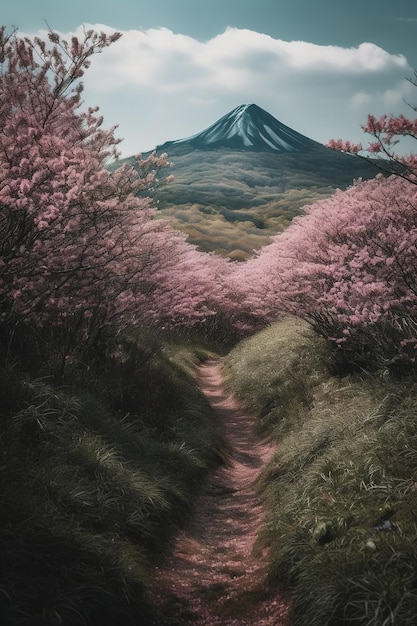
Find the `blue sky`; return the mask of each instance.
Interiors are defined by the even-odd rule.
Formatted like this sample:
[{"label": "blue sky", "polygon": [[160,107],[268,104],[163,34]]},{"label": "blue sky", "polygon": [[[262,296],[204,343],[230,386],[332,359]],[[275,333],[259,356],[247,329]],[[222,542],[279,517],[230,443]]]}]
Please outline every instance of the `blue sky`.
[{"label": "blue sky", "polygon": [[365,139],[359,125],[365,121],[367,113],[412,113],[403,101],[417,103],[417,89],[406,80],[417,66],[417,3],[413,0],[252,0],[157,0],[119,0],[108,3],[101,0],[14,0],[1,10],[3,24],[17,27],[26,34],[37,34],[47,26],[66,34],[80,32],[83,24],[102,30],[120,30],[123,34],[122,39],[95,59],[85,76],[84,99],[88,105],[99,106],[107,127],[118,125],[117,136],[124,138],[119,148],[124,156],[153,148],[164,141],[186,137],[202,130],[239,104],[255,102],[284,123],[317,141],[325,142],[332,137],[341,137],[355,141]]}]

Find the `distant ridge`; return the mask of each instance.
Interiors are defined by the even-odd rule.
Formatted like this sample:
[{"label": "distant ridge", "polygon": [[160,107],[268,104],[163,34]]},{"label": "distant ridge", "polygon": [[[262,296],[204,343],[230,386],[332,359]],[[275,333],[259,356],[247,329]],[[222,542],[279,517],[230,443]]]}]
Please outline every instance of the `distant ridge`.
[{"label": "distant ridge", "polygon": [[255,104],[241,104],[203,131],[190,137],[167,142],[157,147],[158,151],[178,147],[202,150],[224,148],[267,152],[284,153],[308,150],[321,145],[283,124],[262,108]]}]

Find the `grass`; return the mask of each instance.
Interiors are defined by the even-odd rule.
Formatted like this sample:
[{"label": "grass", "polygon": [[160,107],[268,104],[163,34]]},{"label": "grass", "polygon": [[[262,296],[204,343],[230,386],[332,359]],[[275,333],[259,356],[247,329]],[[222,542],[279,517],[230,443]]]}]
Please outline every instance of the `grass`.
[{"label": "grass", "polygon": [[327,345],[325,341],[315,336],[306,324],[298,320],[288,319],[263,331],[239,343],[226,358],[224,370],[231,388],[241,399],[251,413],[257,416],[260,426],[264,429],[274,431],[277,436],[302,423],[311,406],[314,387],[322,382],[328,375],[325,366],[327,355]]},{"label": "grass", "polygon": [[21,371],[17,366],[0,371],[1,436],[0,479],[0,612],[4,626],[100,625],[105,626],[154,623],[156,609],[146,601],[146,589],[150,568],[169,548],[171,536],[192,509],[194,496],[198,491],[207,469],[222,460],[226,444],[215,415],[198,388],[193,375],[194,366],[212,353],[192,340],[172,335],[154,337],[153,333],[138,332],[125,340],[126,359],[121,363],[108,358],[98,366],[84,371],[74,363],[60,385],[56,385],[45,370],[40,378]]},{"label": "grass", "polygon": [[[18,363],[0,370],[1,441],[0,470],[0,611],[4,626],[150,625],[163,619],[145,599],[150,570],[170,548],[170,539],[190,512],[207,470],[228,455],[218,420],[195,382],[195,365],[214,355],[213,348],[193,338],[141,329],[120,340],[123,359],[118,361],[109,354],[89,367],[72,361],[57,385],[46,361],[25,372]],[[302,321],[289,318],[239,343],[224,359],[224,372],[231,388],[257,418],[260,430],[272,433],[278,443],[277,452],[259,479],[269,511],[257,543],[270,548],[270,585],[281,585],[291,596],[291,618],[293,626],[410,626],[417,623],[417,385],[411,377],[393,380],[385,371],[337,377],[329,372],[329,346]],[[241,596],[242,606],[252,599]]]},{"label": "grass", "polygon": [[261,477],[268,508],[267,518],[259,539],[260,544],[270,547],[270,580],[291,591],[292,623],[296,626],[410,626],[417,623],[417,385],[413,379],[391,380],[384,371],[339,377],[329,375],[327,346],[303,322],[287,319],[239,344],[226,359],[225,372],[233,389],[258,417],[260,427],[274,433],[278,441],[277,453]]}]

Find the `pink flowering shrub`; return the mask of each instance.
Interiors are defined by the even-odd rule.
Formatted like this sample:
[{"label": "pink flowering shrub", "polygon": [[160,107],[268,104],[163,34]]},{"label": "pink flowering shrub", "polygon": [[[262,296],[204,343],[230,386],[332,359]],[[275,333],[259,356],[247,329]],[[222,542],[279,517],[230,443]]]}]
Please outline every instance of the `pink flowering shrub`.
[{"label": "pink flowering shrub", "polygon": [[73,37],[69,43],[50,31],[48,44],[40,39],[20,38],[0,27],[0,333],[6,346],[22,325],[65,339],[64,360],[70,359],[74,346],[93,346],[104,329],[111,327],[116,333],[127,326],[140,323],[193,326],[216,314],[225,297],[226,289],[219,277],[225,274],[227,262],[200,253],[164,220],[160,220],[145,192],[156,183],[157,172],[168,164],[165,157],[152,155],[145,160],[139,159],[137,169],[126,165],[114,170],[107,168],[108,160],[118,156],[114,129],[104,130],[97,109],[81,110],[82,77],[92,55],[100,52],[120,36],[88,31],[83,42]]},{"label": "pink flowering shrub", "polygon": [[[76,85],[68,96],[67,91],[82,74],[90,55],[101,50],[116,38],[87,33],[85,43],[80,43],[74,37],[70,45],[53,33],[48,34],[53,48],[48,49],[41,40],[20,39],[2,29],[0,33],[1,72],[0,111],[0,240],[2,278],[0,288],[2,321],[6,322],[15,317],[37,324],[80,312],[87,320],[102,310],[104,289],[122,291],[122,285],[116,285],[115,274],[123,275],[132,261],[129,248],[152,215],[148,201],[136,199],[136,193],[152,180],[141,180],[126,168],[111,175],[104,167],[106,160],[115,153],[116,141],[112,131],[101,131],[102,120],[92,108],[84,113],[79,112],[81,87]],[[111,302],[116,307],[118,293],[114,293]],[[107,287],[102,279],[107,274],[109,278]],[[136,225],[134,215],[135,210],[140,219]],[[120,263],[118,271],[115,262],[116,258]],[[53,75],[53,85],[48,81]]]},{"label": "pink flowering shrub", "polygon": [[305,208],[305,215],[294,220],[290,227],[280,235],[253,260],[239,270],[240,278],[246,280],[249,302],[270,321],[289,313],[298,315],[312,322],[317,330],[333,343],[347,366],[391,365],[399,361],[414,362],[417,348],[417,191],[415,185],[394,175],[388,179],[378,176],[374,180],[357,183],[345,192],[339,191],[332,197]]}]

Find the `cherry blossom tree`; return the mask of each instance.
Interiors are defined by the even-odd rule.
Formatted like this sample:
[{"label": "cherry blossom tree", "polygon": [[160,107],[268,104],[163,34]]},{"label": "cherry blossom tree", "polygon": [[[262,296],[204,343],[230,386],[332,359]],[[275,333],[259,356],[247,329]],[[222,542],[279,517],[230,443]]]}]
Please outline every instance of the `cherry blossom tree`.
[{"label": "cherry blossom tree", "polygon": [[[417,185],[417,155],[412,152],[404,154],[400,153],[397,148],[403,146],[405,140],[417,140],[417,119],[410,119],[403,115],[384,115],[378,118],[373,115],[368,115],[367,123],[362,126],[363,131],[372,137],[370,142],[366,147],[361,143],[356,144],[340,139],[336,140],[332,139],[328,143],[328,147],[338,150],[358,155],[368,160],[372,157],[379,157],[377,161],[373,160],[379,169],[388,174],[395,174]],[[417,87],[417,71],[408,81]],[[417,105],[409,104],[410,108],[417,113]]]},{"label": "cherry blossom tree", "polygon": [[0,28],[0,330],[6,343],[22,325],[65,336],[65,357],[76,343],[87,347],[95,342],[103,328],[111,326],[117,332],[129,325],[140,323],[193,325],[217,314],[225,293],[218,278],[227,265],[200,253],[164,220],[160,219],[145,192],[156,183],[159,170],[167,165],[166,157],[153,154],[145,160],[139,159],[137,167],[107,168],[108,161],[118,157],[115,129],[104,130],[97,109],[83,110],[81,79],[92,58],[120,37],[87,31],[82,42],[74,36],[69,43],[51,31],[48,40],[21,38]]},{"label": "cherry blossom tree", "polygon": [[246,276],[247,299],[255,312],[263,310],[266,318],[271,321],[289,313],[303,317],[312,323],[316,329],[332,343],[347,364],[369,367],[373,362],[389,366],[401,362],[413,363],[417,354],[417,200],[416,186],[396,175],[386,179],[380,175],[373,180],[357,183],[345,192],[339,191],[332,197],[305,208],[305,214],[297,219],[254,259],[239,271]]},{"label": "cherry blossom tree", "polygon": [[156,170],[165,164],[165,159],[149,158],[149,164],[155,168],[142,179],[126,166],[111,174],[105,167],[108,158],[117,156],[114,129],[104,131],[96,109],[80,110],[82,85],[79,80],[90,63],[90,57],[118,39],[118,34],[109,36],[88,31],[82,43],[75,37],[68,43],[53,32],[49,33],[49,46],[40,39],[19,38],[15,33],[8,35],[4,26],[0,31],[0,242],[0,312],[3,329],[23,321],[34,325],[72,323],[87,330],[91,318],[98,324],[127,305],[132,288],[126,289],[130,277],[149,265],[155,243],[150,241],[149,231],[161,232],[161,225],[153,226],[153,211],[148,200],[136,196],[154,180]]}]

